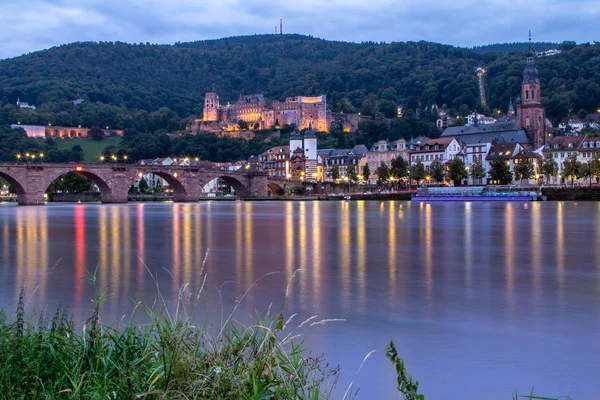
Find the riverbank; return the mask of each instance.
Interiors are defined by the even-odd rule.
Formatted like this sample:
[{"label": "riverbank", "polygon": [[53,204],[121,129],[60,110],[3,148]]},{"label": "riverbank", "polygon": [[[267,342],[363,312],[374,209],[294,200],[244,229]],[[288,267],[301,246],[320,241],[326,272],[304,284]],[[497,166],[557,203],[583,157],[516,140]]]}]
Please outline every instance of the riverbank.
[{"label": "riverbank", "polygon": [[542,195],[546,196],[548,201],[600,201],[600,186],[576,186],[572,187],[542,187]]}]

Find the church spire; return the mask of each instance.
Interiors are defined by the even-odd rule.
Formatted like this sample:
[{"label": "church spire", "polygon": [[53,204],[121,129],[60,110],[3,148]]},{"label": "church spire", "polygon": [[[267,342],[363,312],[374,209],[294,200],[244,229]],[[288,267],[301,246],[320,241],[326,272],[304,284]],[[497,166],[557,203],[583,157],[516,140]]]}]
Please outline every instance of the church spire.
[{"label": "church spire", "polygon": [[526,54],[526,66],[523,72],[523,84],[529,84],[534,83],[538,84],[540,83],[538,70],[535,66],[534,57],[535,59],[535,50],[532,43],[531,36],[531,31],[529,31],[529,45]]}]

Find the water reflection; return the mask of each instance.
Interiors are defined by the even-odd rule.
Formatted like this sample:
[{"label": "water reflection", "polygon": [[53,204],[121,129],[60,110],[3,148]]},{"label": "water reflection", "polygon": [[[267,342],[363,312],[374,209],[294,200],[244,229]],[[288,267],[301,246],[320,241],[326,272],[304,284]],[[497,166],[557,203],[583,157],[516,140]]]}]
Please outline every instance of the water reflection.
[{"label": "water reflection", "polygon": [[[390,339],[398,339],[408,359],[436,359],[436,363],[416,363],[422,382],[436,382],[442,367],[447,378],[443,389],[424,385],[431,398],[457,397],[467,391],[466,398],[499,398],[507,393],[491,393],[488,379],[474,379],[467,389],[460,379],[493,369],[498,381],[543,384],[552,393],[574,384],[585,390],[576,398],[593,398],[588,388],[596,355],[600,290],[600,208],[597,204],[549,203],[538,204],[464,203],[413,204],[402,202],[219,202],[192,204],[137,204],[113,206],[71,205],[24,208],[0,206],[0,308],[14,305],[22,286],[31,299],[30,308],[39,310],[60,303],[74,310],[79,321],[89,316],[94,289],[84,279],[98,265],[97,288],[109,292],[103,318],[109,322],[132,310],[132,298],[152,305],[157,291],[145,266],[160,277],[165,298],[174,299],[181,285],[189,282],[191,292],[203,285],[200,273],[207,248],[211,248],[206,267],[208,291],[221,288],[224,307],[229,307],[259,277],[276,270],[281,274],[260,281],[240,307],[240,319],[281,302],[289,279],[298,267],[305,270],[294,282],[285,314],[300,313],[303,318],[313,315],[347,319],[346,325],[317,327],[317,350],[347,371],[360,364],[368,351],[383,348]],[[374,359],[360,382],[374,398],[387,398],[394,378],[383,358]],[[219,296],[207,297],[206,309],[218,305]],[[459,359],[461,368],[447,368]],[[557,364],[570,366],[568,370],[553,368]]]}]

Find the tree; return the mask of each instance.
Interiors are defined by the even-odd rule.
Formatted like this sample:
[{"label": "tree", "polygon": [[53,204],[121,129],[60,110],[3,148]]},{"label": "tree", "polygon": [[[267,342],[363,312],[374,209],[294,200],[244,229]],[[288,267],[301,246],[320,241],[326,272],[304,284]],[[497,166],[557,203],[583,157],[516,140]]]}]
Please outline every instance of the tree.
[{"label": "tree", "polygon": [[334,181],[339,179],[340,177],[339,167],[336,165],[334,165],[331,169],[331,177]]},{"label": "tree", "polygon": [[346,174],[349,180],[353,182],[357,181],[358,179],[358,175],[357,175],[355,166],[352,164],[351,164],[347,167],[346,172]]},{"label": "tree", "polygon": [[497,157],[491,164],[489,174],[491,180],[499,182],[501,184],[510,184],[512,181],[512,176],[508,162],[505,158],[501,157]]},{"label": "tree", "polygon": [[562,165],[562,174],[563,178],[570,178],[572,185],[575,179],[578,179],[581,175],[581,168],[582,164],[577,159],[577,154],[572,154],[571,156],[567,157],[564,161]]},{"label": "tree", "polygon": [[468,170],[464,162],[459,158],[457,157],[453,160],[452,160],[448,166],[448,177],[453,181],[455,185],[459,186],[463,180],[468,177]]},{"label": "tree", "polygon": [[51,196],[58,192],[67,193],[82,193],[91,191],[94,185],[92,180],[83,174],[72,172],[59,177],[51,183],[46,192],[50,196]]},{"label": "tree", "polygon": [[592,167],[591,163],[582,163],[580,170],[580,176],[584,178],[588,178],[588,182],[591,186],[591,181],[593,173],[592,172]]},{"label": "tree", "polygon": [[144,193],[148,191],[149,190],[149,186],[146,180],[142,177],[138,184],[138,188],[140,192]]},{"label": "tree", "polygon": [[591,161],[591,169],[592,175],[596,180],[597,182],[600,178],[600,154],[597,154],[595,158]]},{"label": "tree", "polygon": [[377,168],[376,173],[378,176],[378,184],[384,183],[384,182],[388,181],[388,180],[390,176],[390,171],[387,165],[382,161],[379,167]]},{"label": "tree", "polygon": [[425,178],[425,169],[420,159],[415,163],[415,164],[411,166],[410,171],[410,176],[411,180],[416,180],[418,185],[420,183],[419,182]]},{"label": "tree", "polygon": [[514,169],[515,179],[521,181],[521,186],[523,180],[527,180],[533,177],[535,172],[535,168],[533,163],[531,159],[527,157],[523,156],[516,159]]},{"label": "tree", "polygon": [[395,158],[391,160],[390,175],[396,178],[400,179],[406,177],[408,173],[408,162],[400,155]]},{"label": "tree", "polygon": [[543,160],[542,165],[542,174],[546,177],[546,182],[550,182],[551,178],[557,175],[558,171],[558,165],[554,159],[552,153],[546,153]]},{"label": "tree", "polygon": [[433,180],[434,180],[439,183],[444,181],[445,175],[445,171],[443,166],[441,162],[439,161],[435,161],[433,162],[432,162],[429,168],[429,174]]},{"label": "tree", "polygon": [[364,181],[368,181],[370,176],[370,172],[369,165],[367,164],[365,164],[362,169],[362,173],[363,179]]},{"label": "tree", "polygon": [[473,183],[481,183],[481,179],[485,178],[486,174],[485,168],[483,166],[481,162],[477,159],[471,167],[471,178],[473,179]]},{"label": "tree", "polygon": [[238,126],[240,130],[246,130],[248,129],[248,125],[246,121],[240,119],[239,121],[238,119]]},{"label": "tree", "polygon": [[96,126],[91,127],[88,134],[91,139],[96,140],[103,140],[105,136],[103,131],[100,127]]}]

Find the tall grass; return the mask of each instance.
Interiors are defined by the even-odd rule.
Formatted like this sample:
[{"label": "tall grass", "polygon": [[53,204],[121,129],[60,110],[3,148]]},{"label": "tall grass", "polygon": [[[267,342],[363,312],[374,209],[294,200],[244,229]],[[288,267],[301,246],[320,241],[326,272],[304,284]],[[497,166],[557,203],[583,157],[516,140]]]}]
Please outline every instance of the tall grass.
[{"label": "tall grass", "polygon": [[285,320],[281,314],[272,314],[270,310],[249,326],[243,325],[230,315],[218,330],[209,329],[206,324],[197,324],[180,309],[183,287],[176,310],[169,310],[164,301],[160,301],[161,309],[136,305],[145,311],[148,322],[142,325],[135,324],[135,318],[116,329],[103,324],[100,317],[105,296],[101,294],[96,295],[94,313],[77,328],[68,311],[59,307],[52,316],[46,314],[25,316],[24,293],[21,292],[16,312],[10,316],[0,310],[0,398],[13,399],[317,399],[330,399],[339,376],[339,368],[331,368],[323,358],[311,356],[303,346],[301,334],[303,328],[332,322],[312,317],[292,327],[293,316]]}]

